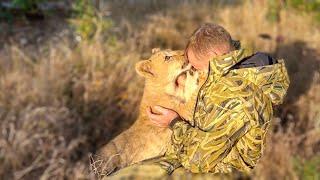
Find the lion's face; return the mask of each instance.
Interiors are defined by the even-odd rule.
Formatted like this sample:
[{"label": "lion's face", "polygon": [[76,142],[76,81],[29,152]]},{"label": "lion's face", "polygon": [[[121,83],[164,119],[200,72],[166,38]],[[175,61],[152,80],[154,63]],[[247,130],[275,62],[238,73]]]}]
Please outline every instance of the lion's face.
[{"label": "lion's face", "polygon": [[[199,73],[191,69],[191,65],[185,65],[184,55],[183,51],[177,51],[165,50],[163,51],[158,51],[153,53],[151,57],[147,60],[141,61],[136,64],[136,69],[138,74],[146,78],[146,83],[145,90],[157,98],[160,103],[165,105],[168,107],[180,107],[186,105],[191,101],[195,101],[195,93],[199,87]],[[185,80],[182,83],[178,81],[179,77]],[[165,103],[162,101],[166,101]]]}]

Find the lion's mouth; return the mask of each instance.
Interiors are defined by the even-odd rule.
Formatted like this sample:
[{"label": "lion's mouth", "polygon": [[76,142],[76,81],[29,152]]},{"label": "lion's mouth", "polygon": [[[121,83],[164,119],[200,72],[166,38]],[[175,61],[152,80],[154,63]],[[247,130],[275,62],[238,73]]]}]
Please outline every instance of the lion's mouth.
[{"label": "lion's mouth", "polygon": [[168,91],[167,90],[167,95],[168,95],[176,100],[181,104],[185,104],[193,95],[199,85],[199,72],[197,71],[189,65],[188,66],[180,70],[175,77],[174,81],[174,84],[169,86],[170,87]]},{"label": "lion's mouth", "polygon": [[185,86],[185,80],[187,76],[187,71],[184,71],[179,74],[178,75],[175,80],[175,84],[176,88],[184,86],[183,87]]}]

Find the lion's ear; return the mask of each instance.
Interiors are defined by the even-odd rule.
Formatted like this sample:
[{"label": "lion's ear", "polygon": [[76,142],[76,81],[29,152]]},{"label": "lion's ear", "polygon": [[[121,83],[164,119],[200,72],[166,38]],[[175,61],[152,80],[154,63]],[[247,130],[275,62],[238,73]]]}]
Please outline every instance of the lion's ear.
[{"label": "lion's ear", "polygon": [[153,48],[152,50],[152,54],[154,54],[160,51],[160,48]]},{"label": "lion's ear", "polygon": [[151,61],[147,60],[142,60],[144,61],[137,62],[135,68],[136,66],[136,71],[139,75],[144,77],[149,78],[154,76],[153,71],[152,73]]}]

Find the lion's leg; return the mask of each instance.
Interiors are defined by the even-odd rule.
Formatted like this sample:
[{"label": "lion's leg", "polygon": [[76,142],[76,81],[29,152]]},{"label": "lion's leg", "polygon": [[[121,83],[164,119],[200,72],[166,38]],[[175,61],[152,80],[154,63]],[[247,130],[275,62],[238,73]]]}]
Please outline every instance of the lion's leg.
[{"label": "lion's leg", "polygon": [[103,180],[107,180],[110,179],[115,180],[119,179],[123,180],[130,179],[167,179],[169,175],[168,174],[166,170],[162,168],[159,164],[148,164],[150,163],[144,164],[142,164],[138,163],[140,164],[135,164],[128,167],[122,169],[109,176],[104,177]]},{"label": "lion's leg", "polygon": [[130,129],[122,133],[101,148],[97,154],[92,157],[91,162],[91,167],[94,173],[100,176],[108,175],[117,170],[127,166],[130,165],[132,160],[131,155],[133,155],[128,152],[128,150],[134,151],[132,152],[133,154],[136,148],[134,143],[135,142],[129,139],[133,137],[131,137],[130,134],[131,132]]}]

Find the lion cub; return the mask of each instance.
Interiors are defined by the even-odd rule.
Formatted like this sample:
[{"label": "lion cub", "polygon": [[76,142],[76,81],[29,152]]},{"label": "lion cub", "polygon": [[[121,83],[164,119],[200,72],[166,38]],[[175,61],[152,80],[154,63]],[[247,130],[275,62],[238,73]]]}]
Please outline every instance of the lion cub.
[{"label": "lion cub", "polygon": [[[139,75],[145,78],[145,84],[144,91],[140,106],[139,114],[137,119],[133,125],[127,130],[122,133],[112,140],[100,150],[99,155],[95,161],[95,166],[99,166],[97,170],[101,172],[111,172],[117,169],[122,168],[137,162],[162,155],[165,153],[168,143],[170,143],[170,137],[172,132],[167,128],[160,128],[152,124],[149,120],[146,113],[147,106],[161,105],[173,109],[186,119],[191,119],[194,109],[197,92],[199,89],[199,75],[197,72],[191,73],[190,68],[185,66],[184,52],[182,51],[162,50],[164,51],[154,50],[152,56],[147,60],[140,61],[136,65],[136,70]],[[186,86],[179,86],[176,79],[183,74],[188,82]]]}]

